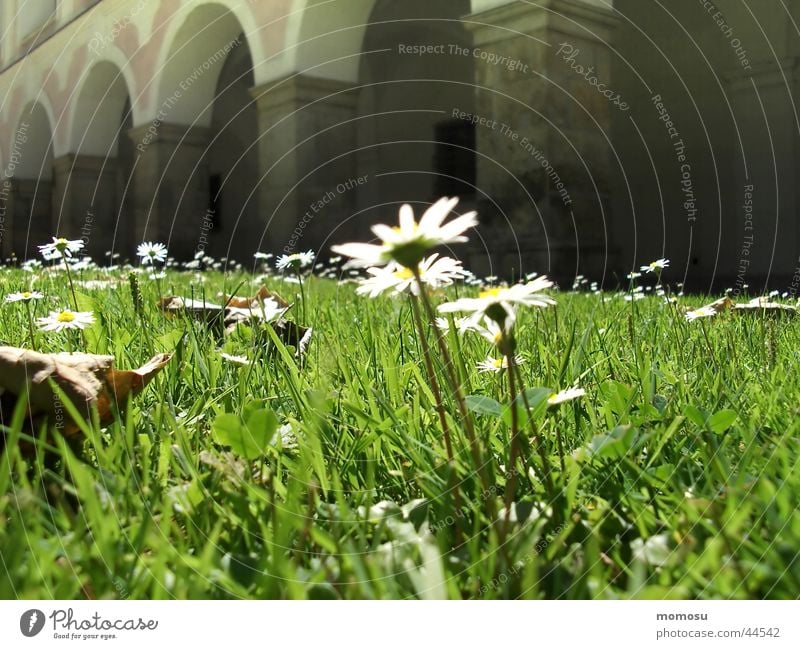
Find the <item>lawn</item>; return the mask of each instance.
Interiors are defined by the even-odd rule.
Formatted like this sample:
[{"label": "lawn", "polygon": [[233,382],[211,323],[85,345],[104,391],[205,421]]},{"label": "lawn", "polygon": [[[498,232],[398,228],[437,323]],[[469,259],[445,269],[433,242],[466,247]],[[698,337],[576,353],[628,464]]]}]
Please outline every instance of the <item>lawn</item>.
[{"label": "lawn", "polygon": [[[478,364],[498,352],[479,334],[449,329],[439,342],[423,307],[408,296],[357,296],[354,283],[306,274],[300,291],[292,273],[166,269],[164,277],[126,268],[74,268],[70,273],[44,268],[0,270],[0,297],[34,287],[44,299],[0,305],[1,344],[49,353],[70,350],[112,355],[116,368],[138,368],[160,351],[174,354],[162,371],[109,422],[79,418],[79,443],[67,444],[52,420],[37,428],[26,427],[23,408],[5,400],[1,428],[7,442],[0,460],[0,598],[795,598],[800,589],[799,439],[798,318],[756,310],[687,321],[684,310],[711,300],[680,296],[673,302],[646,290],[642,299],[624,300],[624,293],[547,289],[555,305],[519,310],[514,328],[519,371],[479,371]],[[293,304],[285,317],[314,329],[305,351],[261,321],[228,332],[179,310],[167,315],[157,302],[165,294],[225,304],[220,294],[252,296],[263,283]],[[77,310],[93,312],[96,322],[84,330],[40,331],[35,320],[77,301]],[[460,283],[430,293],[432,305],[477,293],[477,288]],[[585,390],[560,404],[552,395],[569,387]],[[415,307],[426,332],[424,347],[415,327]],[[649,273],[635,283],[652,286],[655,275]],[[510,408],[509,377],[517,407]],[[440,341],[453,361],[447,368]]]}]

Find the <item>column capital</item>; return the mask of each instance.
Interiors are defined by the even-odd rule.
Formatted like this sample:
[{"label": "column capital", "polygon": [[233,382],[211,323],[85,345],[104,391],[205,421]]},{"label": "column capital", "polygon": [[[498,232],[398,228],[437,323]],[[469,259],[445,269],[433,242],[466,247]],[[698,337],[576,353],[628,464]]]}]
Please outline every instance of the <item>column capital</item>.
[{"label": "column capital", "polygon": [[53,168],[56,173],[69,172],[73,173],[77,172],[96,173],[109,169],[116,163],[116,158],[112,156],[98,156],[72,153],[68,153],[53,160]]},{"label": "column capital", "polygon": [[333,79],[301,74],[292,74],[281,79],[265,83],[250,89],[250,94],[259,106],[259,110],[275,110],[284,107],[294,110],[317,101],[323,98],[328,106],[337,106],[342,108],[353,109],[357,101],[355,90],[358,86],[352,83]]},{"label": "column capital", "polygon": [[793,83],[800,82],[800,57],[785,57],[775,60],[755,62],[748,66],[738,65],[726,71],[725,76],[731,89],[735,91],[752,90],[752,80],[759,88],[774,85],[784,85],[788,82]]},{"label": "column capital", "polygon": [[151,122],[133,128],[127,131],[128,137],[135,143],[144,143],[149,144],[159,142],[174,144],[182,143],[184,144],[205,146],[210,138],[211,129],[205,126],[177,124],[166,122],[157,123]]},{"label": "column capital", "polygon": [[[593,34],[595,39],[609,42],[618,23],[618,19],[615,12],[605,6],[589,0],[538,0],[537,4],[516,0],[499,3],[492,0],[485,0],[472,5],[477,11],[465,17],[465,26],[473,32],[475,46],[483,46],[509,39],[512,35],[505,30],[530,35],[546,31],[585,39]],[[583,26],[590,26],[591,33]]]}]

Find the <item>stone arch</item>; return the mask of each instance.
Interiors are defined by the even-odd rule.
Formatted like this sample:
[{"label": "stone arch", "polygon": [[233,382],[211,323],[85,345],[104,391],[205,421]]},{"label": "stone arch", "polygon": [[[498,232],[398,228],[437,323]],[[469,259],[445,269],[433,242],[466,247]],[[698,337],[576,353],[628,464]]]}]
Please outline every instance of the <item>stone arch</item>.
[{"label": "stone arch", "polygon": [[[233,198],[231,187],[243,181],[256,184],[257,178],[250,179],[251,160],[257,153],[254,147],[247,151],[259,130],[250,91],[254,83],[254,62],[262,60],[259,39],[247,35],[257,30],[247,5],[242,3],[209,2],[191,6],[188,12],[175,17],[166,38],[158,70],[158,103],[153,121],[133,129],[132,134],[138,159],[134,181],[137,187],[147,187],[146,193],[137,189],[133,197],[134,229],[131,236],[136,240],[157,239],[168,243],[175,258],[186,259],[209,246],[213,237],[216,250],[231,243],[232,225],[241,220],[250,221],[248,202]],[[220,209],[224,209],[226,232],[214,232]],[[216,155],[226,159],[236,172],[221,168]],[[245,197],[255,194],[251,185],[244,193]]]},{"label": "stone arch", "polygon": [[117,65],[107,60],[102,60],[93,64],[84,78],[72,106],[72,118],[69,131],[69,150],[77,154],[100,156],[116,156],[123,114],[123,110],[131,97],[129,81]]},{"label": "stone arch", "polygon": [[10,217],[10,234],[5,250],[21,259],[35,254],[37,244],[48,239],[53,232],[52,206],[53,164],[54,156],[52,116],[43,100],[38,99],[28,103],[17,118],[16,125],[11,137],[7,167],[9,184],[8,189],[9,195],[7,213]]},{"label": "stone arch", "polygon": [[222,67],[212,109],[209,146],[205,157],[208,166],[209,192],[208,216],[212,226],[206,236],[208,243],[205,251],[213,256],[241,260],[252,259],[252,254],[258,250],[258,241],[263,227],[260,221],[255,187],[258,183],[259,173],[258,148],[252,144],[258,131],[258,114],[250,93],[254,83],[253,62],[248,47],[238,47],[231,52]]},{"label": "stone arch", "polygon": [[289,16],[287,28],[287,50],[291,70],[345,82],[356,83],[359,77],[361,52],[365,34],[376,0],[302,0],[294,4],[295,8]]},{"label": "stone arch", "polygon": [[190,5],[191,9],[182,20],[174,20],[166,37],[156,70],[159,75],[156,111],[162,110],[167,122],[208,127],[211,121],[211,108],[224,62],[232,50],[240,46],[246,46],[255,62],[261,62],[263,58],[259,40],[248,35],[259,31],[245,3],[237,2],[209,2]]},{"label": "stone arch", "polygon": [[[287,17],[286,35],[288,68],[292,71],[313,71],[308,73],[345,82],[356,83],[361,73],[360,56],[368,27],[379,0],[294,0],[291,11]],[[483,10],[492,4],[500,4],[495,0],[465,0],[461,2],[448,2],[444,0],[432,0],[429,5],[449,5],[451,15],[463,16],[475,11]],[[405,2],[395,2],[396,10],[406,11]],[[458,4],[457,11],[452,10]]]},{"label": "stone arch", "polygon": [[20,40],[27,39],[38,32],[47,22],[53,19],[56,14],[58,8],[56,0],[40,0],[37,2],[25,3],[24,12],[21,8],[19,12],[18,37]]},{"label": "stone arch", "polygon": [[[359,131],[360,173],[380,174],[361,198],[361,208],[388,201],[431,201],[442,195],[471,196],[475,183],[475,129],[470,123],[452,117],[454,107],[466,113],[473,113],[475,100],[473,57],[469,55],[472,39],[461,19],[470,9],[470,0],[407,0],[402,3],[377,0],[369,17],[362,47],[364,54],[360,59],[358,115],[363,118]],[[406,53],[411,47],[436,45],[436,53],[418,56]]]},{"label": "stone arch", "polygon": [[9,151],[13,153],[15,149],[19,152],[18,161],[14,165],[14,172],[11,176],[19,179],[34,180],[40,179],[47,180],[52,180],[52,162],[55,150],[53,133],[56,122],[50,103],[45,95],[41,94],[34,99],[28,102],[13,122],[15,126],[14,131],[10,135]]},{"label": "stone arch", "polygon": [[82,78],[71,105],[71,120],[68,126],[68,153],[55,161],[54,206],[58,220],[66,226],[71,237],[84,239],[86,253],[97,259],[102,259],[102,254],[126,245],[130,236],[125,197],[126,189],[134,161],[128,135],[132,124],[131,107],[130,80],[116,63],[103,59],[95,62]]}]

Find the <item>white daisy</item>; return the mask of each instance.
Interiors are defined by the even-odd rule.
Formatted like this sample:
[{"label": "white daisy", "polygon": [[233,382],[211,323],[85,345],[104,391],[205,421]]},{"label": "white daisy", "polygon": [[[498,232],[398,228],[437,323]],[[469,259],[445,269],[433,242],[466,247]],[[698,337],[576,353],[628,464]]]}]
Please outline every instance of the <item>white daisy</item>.
[{"label": "white daisy", "polygon": [[58,332],[69,329],[84,329],[92,325],[95,321],[94,315],[90,312],[86,312],[72,311],[67,309],[60,311],[51,311],[48,316],[37,319],[37,323],[42,331],[53,331]]},{"label": "white daisy", "polygon": [[270,253],[257,252],[253,255],[255,259],[260,260],[267,260],[271,259],[274,255]]},{"label": "white daisy", "polygon": [[280,442],[280,448],[284,450],[295,450],[298,446],[298,442],[297,437],[290,423],[288,423],[281,426],[277,431],[271,442],[272,446],[277,446]]},{"label": "white daisy", "polygon": [[312,263],[315,256],[313,251],[309,250],[309,251],[287,255],[283,255],[278,258],[275,265],[278,270],[284,270],[288,268],[297,269],[306,267]]},{"label": "white daisy", "polygon": [[[485,360],[478,363],[477,367],[480,373],[492,372],[493,373],[498,373],[508,368],[508,359],[505,355],[499,358],[490,357]],[[514,362],[516,365],[520,365],[524,363],[524,359],[520,356],[515,356]]]},{"label": "white daisy", "polygon": [[[368,295],[373,298],[387,290],[393,289],[396,295],[408,291],[415,295],[419,295],[419,287],[411,270],[395,262],[391,262],[385,267],[374,267],[367,269],[368,277],[362,280],[356,292],[361,295]],[[433,288],[437,288],[452,284],[454,280],[464,277],[464,272],[460,261],[447,257],[440,257],[435,253],[421,261],[418,267],[421,282]]]},{"label": "white daisy", "polygon": [[137,254],[141,259],[141,264],[153,264],[156,262],[163,262],[167,259],[168,251],[165,245],[161,243],[143,242],[137,248]]},{"label": "white daisy", "polygon": [[[477,319],[473,316],[467,316],[465,317],[458,317],[453,319],[456,332],[461,335],[468,331],[477,331],[480,327],[478,324]],[[450,318],[440,317],[435,320],[437,328],[441,331],[446,332],[450,330]]]},{"label": "white daisy", "polygon": [[553,393],[547,400],[549,405],[556,405],[570,401],[581,397],[585,395],[585,390],[581,388],[573,388],[563,390],[557,393]]},{"label": "white daisy", "polygon": [[688,311],[685,315],[686,320],[690,322],[701,318],[708,317],[712,317],[718,314],[717,310],[710,306],[704,306],[694,310]]},{"label": "white daisy", "polygon": [[660,258],[652,262],[648,265],[640,267],[640,271],[649,273],[653,271],[653,273],[661,271],[669,266],[669,259]]},{"label": "white daisy", "polygon": [[241,316],[250,317],[255,315],[267,322],[271,322],[281,317],[287,310],[287,308],[280,306],[274,298],[268,298],[260,301],[248,308],[227,306],[225,309],[227,317],[240,315]]},{"label": "white daisy", "polygon": [[10,294],[5,297],[5,301],[9,303],[20,302],[20,301],[27,302],[34,300],[43,299],[44,295],[37,291],[24,291]]},{"label": "white daisy", "polygon": [[507,332],[502,329],[492,318],[484,317],[484,325],[475,325],[474,330],[485,339],[496,346],[500,346]]},{"label": "white daisy", "polygon": [[476,212],[472,211],[459,216],[445,225],[444,220],[458,203],[458,198],[442,198],[427,209],[417,223],[414,216],[413,208],[408,204],[402,205],[399,211],[399,225],[394,227],[378,223],[372,227],[373,233],[381,240],[381,244],[350,243],[331,247],[333,252],[352,258],[351,265],[364,266],[378,266],[394,261],[408,268],[412,268],[421,261],[427,250],[443,245],[468,241],[463,233],[468,229],[477,225]]},{"label": "white daisy", "polygon": [[71,257],[73,253],[80,251],[84,246],[83,240],[69,240],[63,237],[59,238],[53,237],[53,241],[48,244],[38,245],[39,249],[43,257],[47,260],[52,260],[61,258],[62,256]]},{"label": "white daisy", "polygon": [[72,270],[79,272],[91,269],[95,267],[95,265],[91,257],[83,257],[79,260],[74,258],[66,260]]},{"label": "white daisy", "polygon": [[244,356],[240,356],[229,354],[224,352],[220,352],[220,357],[232,363],[240,365],[247,366],[252,363]]},{"label": "white daisy", "polygon": [[510,287],[496,287],[484,289],[477,298],[464,298],[440,305],[438,309],[441,313],[458,312],[469,312],[475,314],[483,314],[498,323],[504,323],[508,318],[514,319],[516,306],[525,306],[546,307],[556,303],[550,296],[538,294],[542,291],[553,286],[552,282],[545,277],[540,277],[525,284],[516,284]]}]

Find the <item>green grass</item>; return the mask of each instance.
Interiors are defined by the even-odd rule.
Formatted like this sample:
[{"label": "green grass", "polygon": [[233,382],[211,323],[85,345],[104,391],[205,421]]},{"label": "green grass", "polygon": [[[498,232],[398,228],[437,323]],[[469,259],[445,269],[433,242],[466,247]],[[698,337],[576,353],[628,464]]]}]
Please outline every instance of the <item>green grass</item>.
[{"label": "green grass", "polygon": [[[743,315],[686,323],[680,310],[654,297],[631,303],[610,295],[557,293],[557,307],[522,313],[516,330],[526,388],[584,386],[586,397],[557,407],[534,406],[532,415],[554,469],[555,494],[546,494],[540,460],[529,438],[517,467],[508,467],[509,437],[505,375],[478,374],[474,365],[491,351],[480,336],[448,337],[465,393],[488,398],[471,400],[490,485],[482,485],[454,401],[445,399],[457,460],[450,476],[442,434],[407,299],[360,299],[351,286],[312,278],[306,286],[307,316],[315,335],[303,361],[272,339],[247,328],[223,341],[198,321],[165,317],[156,309],[157,285],[142,276],[143,314],[137,317],[126,274],[115,289],[81,290],[80,303],[99,317],[85,337],[89,352],[113,354],[118,368],[138,367],[156,352],[176,350],[173,360],[112,425],[87,424],[88,438],[79,453],[58,442],[54,454],[23,458],[14,440],[25,434],[5,411],[2,430],[11,440],[0,460],[0,598],[687,598],[794,598],[800,590],[800,516],[796,506],[800,485],[800,378],[797,373],[800,321]],[[257,435],[273,438],[269,412],[296,429],[298,449],[265,446],[235,453],[221,444],[224,414],[261,418]],[[217,300],[217,291],[255,292],[252,277],[206,273],[201,285],[189,274],[171,273],[161,282],[164,292]],[[6,345],[29,346],[24,305],[0,305],[0,335]],[[69,302],[63,276],[44,276],[34,287],[58,301],[36,303],[37,316]],[[40,352],[83,347],[80,338],[38,333]],[[502,511],[508,480],[514,474],[517,486],[511,527],[505,535]],[[6,269],[0,276],[1,294],[24,288],[31,275]],[[254,364],[244,368],[221,359],[217,349],[249,356]],[[269,286],[290,297],[297,287],[272,279]],[[565,449],[562,470],[558,452],[559,435]]]}]

